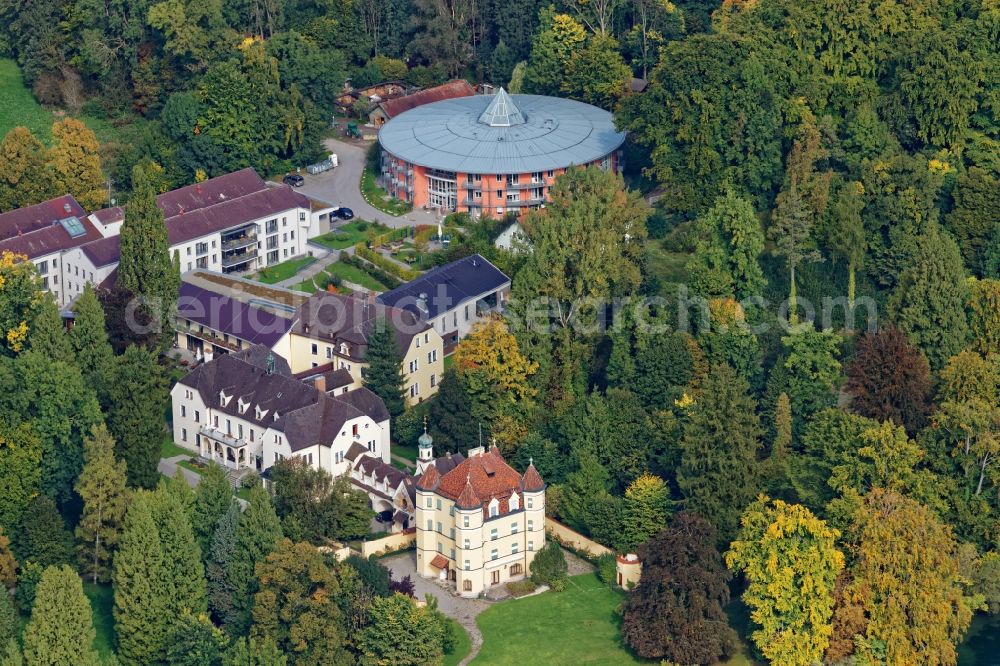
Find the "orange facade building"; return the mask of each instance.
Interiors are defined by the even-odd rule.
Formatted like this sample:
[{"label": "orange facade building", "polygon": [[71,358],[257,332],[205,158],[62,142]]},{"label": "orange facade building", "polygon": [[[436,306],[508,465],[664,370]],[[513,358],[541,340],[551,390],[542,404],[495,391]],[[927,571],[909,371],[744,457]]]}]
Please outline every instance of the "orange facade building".
[{"label": "orange facade building", "polygon": [[381,181],[390,194],[417,207],[498,217],[544,206],[554,179],[571,166],[591,166],[621,172],[624,133],[616,131],[610,112],[574,100],[532,95],[508,95],[502,88],[496,95],[463,97],[429,104],[409,110],[388,121],[378,132],[382,153]]}]

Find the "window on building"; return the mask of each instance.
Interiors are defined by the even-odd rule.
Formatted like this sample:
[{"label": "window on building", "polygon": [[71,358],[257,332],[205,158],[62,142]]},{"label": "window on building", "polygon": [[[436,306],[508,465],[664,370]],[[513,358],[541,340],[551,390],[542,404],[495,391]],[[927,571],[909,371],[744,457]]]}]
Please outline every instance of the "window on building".
[{"label": "window on building", "polygon": [[463,527],[467,527],[466,528],[470,526],[470,520],[469,516],[464,516],[463,519]]},{"label": "window on building", "polygon": [[492,549],[491,552],[491,560],[494,560],[498,559],[498,550],[496,549]]},{"label": "window on building", "polygon": [[318,348],[317,344],[312,344],[311,347],[311,351],[312,355],[317,355],[318,353]]},{"label": "window on building", "polygon": [[510,575],[513,576],[521,575],[523,572],[523,567],[520,563],[516,563],[510,566]]},{"label": "window on building", "polygon": [[533,520],[528,520],[527,523],[527,529],[528,531],[532,531],[533,529]]},{"label": "window on building", "polygon": [[518,525],[516,522],[511,524],[511,534],[514,535],[518,533]]},{"label": "window on building", "polygon": [[[464,569],[467,571],[471,570],[471,564],[470,560],[465,560],[464,563]],[[465,581],[466,587],[467,585],[466,589],[470,589],[471,587],[471,582],[469,581]]]},{"label": "window on building", "polygon": [[267,263],[270,264],[277,263],[279,260],[279,254],[277,250],[274,250],[267,253]]},{"label": "window on building", "polygon": [[430,377],[430,384],[431,388],[436,387],[436,375],[432,374]]},{"label": "window on building", "polygon": [[409,372],[412,373],[417,371],[418,367],[418,360],[414,359],[409,362]]},{"label": "window on building", "polygon": [[511,554],[514,554],[518,553],[518,544],[519,543],[515,542],[511,544]]},{"label": "window on building", "polygon": [[489,517],[494,517],[498,515],[498,505],[495,503],[490,505],[489,510]]},{"label": "window on building", "polygon": [[442,533],[443,533],[443,527],[441,522],[439,520],[437,523],[437,532]]},{"label": "window on building", "polygon": [[180,412],[182,417],[186,417],[186,406],[182,405],[181,404]]},{"label": "window on building", "polygon": [[533,545],[533,541],[531,540],[530,539],[527,543],[527,549],[528,551],[532,551],[534,550]]},{"label": "window on building", "polygon": [[277,232],[277,219],[267,220],[265,227],[266,234],[269,234]]},{"label": "window on building", "polygon": [[450,551],[450,559],[454,561],[456,557],[456,552],[454,548],[451,548]]},{"label": "window on building", "polygon": [[451,505],[449,508],[449,516],[454,516],[454,513],[455,509],[454,505]]},{"label": "window on building", "polygon": [[470,549],[471,545],[470,543],[470,539],[466,538],[467,539],[464,539],[463,547],[466,549]]},{"label": "window on building", "polygon": [[418,383],[414,383],[414,384],[410,386],[410,390],[409,393],[411,398],[416,397],[419,393],[419,385]]},{"label": "window on building", "polygon": [[436,509],[440,511],[442,508],[442,501],[439,497],[436,500]]},{"label": "window on building", "polygon": [[443,546],[442,542],[437,542],[437,552],[441,554],[443,554]]},{"label": "window on building", "polygon": [[498,537],[498,529],[496,528],[492,528],[490,534],[490,540],[496,540]]},{"label": "window on building", "polygon": [[427,525],[426,529],[429,531],[433,531],[433,520],[431,519],[427,519]]},{"label": "window on building", "polygon": [[528,497],[527,499],[526,497],[526,508],[528,509],[532,509],[533,507],[533,498]]},{"label": "window on building", "polygon": [[200,423],[200,412],[196,410],[194,414],[194,420],[196,423]]},{"label": "window on building", "polygon": [[429,495],[426,499],[425,504],[426,508],[432,508],[433,504],[433,499]]},{"label": "window on building", "polygon": [[[472,589],[472,584],[470,580],[466,580],[464,581],[463,582],[463,591],[471,591]],[[466,569],[468,570],[469,568],[467,565]]]},{"label": "window on building", "polygon": [[187,441],[187,430],[182,428],[182,441]]}]

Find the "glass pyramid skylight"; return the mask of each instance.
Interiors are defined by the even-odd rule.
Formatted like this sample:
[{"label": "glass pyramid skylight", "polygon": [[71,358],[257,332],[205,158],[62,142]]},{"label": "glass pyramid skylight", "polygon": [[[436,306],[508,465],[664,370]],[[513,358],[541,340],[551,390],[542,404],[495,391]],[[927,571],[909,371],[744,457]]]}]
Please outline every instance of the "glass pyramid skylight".
[{"label": "glass pyramid skylight", "polygon": [[479,122],[494,127],[508,127],[526,123],[525,119],[505,90],[501,87],[493,99],[479,118]]}]

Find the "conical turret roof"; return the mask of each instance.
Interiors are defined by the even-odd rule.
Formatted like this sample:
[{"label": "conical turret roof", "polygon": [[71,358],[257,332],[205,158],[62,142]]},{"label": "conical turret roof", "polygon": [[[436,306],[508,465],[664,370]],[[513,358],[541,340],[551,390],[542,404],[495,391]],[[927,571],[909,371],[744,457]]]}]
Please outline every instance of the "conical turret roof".
[{"label": "conical turret roof", "polygon": [[483,113],[479,116],[479,122],[492,127],[508,127],[526,123],[525,118],[506,91],[501,87]]}]

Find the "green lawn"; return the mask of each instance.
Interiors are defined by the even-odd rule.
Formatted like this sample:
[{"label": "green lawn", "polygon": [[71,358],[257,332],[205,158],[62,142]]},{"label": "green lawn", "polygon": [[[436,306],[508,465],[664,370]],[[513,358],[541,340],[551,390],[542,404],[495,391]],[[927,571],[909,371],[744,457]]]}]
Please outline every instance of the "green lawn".
[{"label": "green lawn", "polygon": [[386,191],[377,185],[374,174],[366,167],[361,178],[361,190],[368,202],[380,210],[394,216],[399,216],[412,211],[412,204],[390,197]]},{"label": "green lawn", "polygon": [[194,455],[192,451],[184,448],[174,443],[170,437],[170,435],[167,435],[162,442],[160,456],[162,458],[168,458],[180,455],[189,456]]},{"label": "green lawn", "polygon": [[257,274],[256,279],[266,284],[274,284],[289,279],[301,270],[316,261],[316,257],[299,257],[263,269]]},{"label": "green lawn", "polygon": [[444,654],[443,666],[457,666],[471,650],[472,646],[470,637],[467,631],[457,621],[449,618],[447,621],[457,639],[452,652]]},{"label": "green lawn", "polygon": [[365,239],[375,230],[380,233],[389,230],[381,225],[357,219],[325,234],[313,238],[309,241],[334,250],[341,250],[355,245]]},{"label": "green lawn", "polygon": [[392,443],[391,452],[401,457],[415,462],[418,454],[416,445],[407,445]]},{"label": "green lawn", "polygon": [[114,652],[115,636],[113,615],[112,611],[113,605],[113,591],[111,585],[95,585],[91,583],[84,583],[84,591],[92,606],[93,620],[96,636],[93,644],[102,661],[106,661]]},{"label": "green lawn", "polygon": [[327,267],[324,271],[328,274],[359,285],[368,289],[375,291],[386,291],[387,287],[363,270],[353,265],[341,262],[335,262]]},{"label": "green lawn", "polygon": [[40,106],[24,83],[20,71],[15,61],[4,57],[0,62],[0,135],[4,135],[12,128],[19,125],[27,126],[38,138],[47,143],[50,138],[50,132],[53,121],[52,113]]},{"label": "green lawn", "polygon": [[[25,126],[44,143],[48,144],[51,139],[51,127],[56,118],[52,111],[41,106],[34,97],[30,89],[25,86],[20,70],[14,60],[7,58],[0,58],[0,138],[15,126]],[[113,122],[109,119],[80,116],[81,120],[93,131],[101,143],[114,142],[122,137],[122,127],[145,121],[137,116],[129,116]]]},{"label": "green lawn", "polygon": [[621,644],[620,619],[616,610],[626,595],[619,590],[613,590],[602,584],[594,573],[570,577],[565,592],[548,592],[535,596],[494,605],[479,616],[476,621],[484,636],[484,646],[472,664],[484,665],[555,664],[575,665],[580,664],[622,665],[644,663],[631,655]]}]

